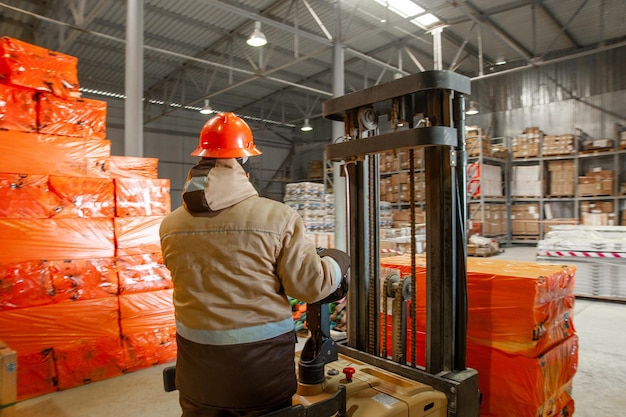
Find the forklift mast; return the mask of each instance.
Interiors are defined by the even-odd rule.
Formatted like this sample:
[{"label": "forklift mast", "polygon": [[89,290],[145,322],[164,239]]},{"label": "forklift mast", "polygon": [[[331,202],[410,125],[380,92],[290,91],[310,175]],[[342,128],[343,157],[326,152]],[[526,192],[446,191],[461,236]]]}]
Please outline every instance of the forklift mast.
[{"label": "forklift mast", "polygon": [[[431,386],[447,395],[449,416],[475,417],[479,414],[478,372],[466,366],[467,300],[466,277],[466,205],[465,96],[470,94],[470,79],[450,71],[436,70],[422,72],[326,101],[322,104],[325,118],[344,122],[345,134],[342,141],[327,145],[326,156],[328,160],[342,164],[346,179],[346,192],[348,249],[351,259],[351,282],[347,300],[347,341],[338,344],[339,353],[399,375]],[[409,153],[409,202],[411,226],[411,252],[415,255],[415,150],[424,149],[424,161],[426,229],[426,334],[425,367],[416,366],[416,347],[411,348],[411,357],[396,362],[381,351],[380,330],[380,282],[379,213],[380,191],[379,179],[380,153],[402,150]],[[407,330],[414,345],[416,338],[416,259],[411,255],[410,308],[411,325]],[[378,125],[386,123],[384,130]]]}]

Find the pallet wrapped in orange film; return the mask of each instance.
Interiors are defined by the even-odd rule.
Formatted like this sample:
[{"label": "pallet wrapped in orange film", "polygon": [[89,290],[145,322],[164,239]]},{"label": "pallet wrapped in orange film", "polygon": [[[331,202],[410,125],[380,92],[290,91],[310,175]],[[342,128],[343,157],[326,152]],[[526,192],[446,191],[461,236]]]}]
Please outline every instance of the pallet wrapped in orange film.
[{"label": "pallet wrapped in orange film", "polygon": [[53,216],[61,205],[57,195],[51,192],[49,188],[49,177],[46,175],[33,175],[6,173],[0,173],[0,218],[48,218]]},{"label": "pallet wrapped in orange film", "polygon": [[33,260],[31,261],[4,263],[0,263],[0,311],[12,309],[29,307],[48,304],[54,302],[54,293],[49,272],[43,260]]},{"label": "pallet wrapped in orange film", "polygon": [[114,180],[115,184],[115,202],[116,214],[119,217],[136,216],[163,216],[171,212],[170,183],[170,179],[119,178]]},{"label": "pallet wrapped in orange film", "polygon": [[578,339],[575,334],[536,358],[530,358],[519,355],[511,355],[490,347],[468,343],[467,348],[467,360],[468,366],[477,370],[479,375],[479,388],[482,394],[481,416],[515,417],[524,416],[549,416],[571,400],[567,390],[577,370],[578,356]]},{"label": "pallet wrapped in orange film", "polygon": [[37,128],[37,118],[35,92],[34,91],[8,85],[0,84],[0,130],[12,130],[28,132],[36,132]]},{"label": "pallet wrapped in orange film", "polygon": [[49,189],[57,198],[59,202],[52,218],[86,218],[103,217],[112,218],[115,214],[115,206],[114,187],[113,180],[106,178],[72,177],[67,176],[49,176]]},{"label": "pallet wrapped in orange film", "polygon": [[46,261],[46,268],[49,273],[54,291],[53,302],[75,301],[116,296],[118,292],[118,282],[114,260],[114,258],[94,258],[90,259]]},{"label": "pallet wrapped in orange film", "polygon": [[58,378],[58,388],[62,390],[72,388],[89,383],[122,375],[126,369],[121,339],[118,334],[114,336],[101,337],[94,341],[90,340],[82,340],[57,346],[53,349]]},{"label": "pallet wrapped in orange film", "polygon": [[80,97],[77,68],[78,58],[53,51],[9,37],[1,37],[0,42],[0,80],[4,83],[22,87],[31,88],[39,91],[50,92],[60,97],[66,98],[71,97]]},{"label": "pallet wrapped in orange film", "polygon": [[125,295],[119,296],[120,306],[120,323],[127,369],[131,371],[141,369],[161,363],[171,362],[176,359],[175,321],[172,300],[172,290],[163,290]]},{"label": "pallet wrapped in orange film", "polygon": [[25,348],[17,351],[17,360],[18,364],[17,371],[17,397],[19,401],[57,391],[58,380],[54,360],[52,349],[39,349],[31,350]]},{"label": "pallet wrapped in orange film", "polygon": [[111,178],[141,178],[156,179],[158,176],[158,159],[156,158],[121,156],[111,156],[109,167]]},{"label": "pallet wrapped in orange film", "polygon": [[32,174],[104,178],[109,178],[108,169],[108,158],[110,157],[111,143],[107,140],[89,138],[85,139],[11,131],[0,131],[0,172]]},{"label": "pallet wrapped in orange film", "polygon": [[42,134],[50,134],[74,137],[104,139],[106,136],[106,124],[107,104],[105,101],[82,98],[72,98],[66,99],[60,98],[52,94],[43,93],[38,96],[37,105],[37,131]]},{"label": "pallet wrapped in orange film", "polygon": [[[96,299],[67,302],[0,312],[0,338],[18,352],[18,360],[21,352],[54,351],[59,350],[66,362],[57,367],[58,372],[65,372],[64,376],[75,382],[78,378],[92,381],[109,376],[121,374],[123,368],[121,346],[116,350],[113,341],[119,339],[119,309],[117,297],[107,297]],[[18,392],[28,392],[31,380],[18,378]],[[98,345],[104,343],[106,348],[101,350]],[[66,355],[62,352],[74,352],[78,355],[69,354]],[[69,384],[59,382],[63,387]]]},{"label": "pallet wrapped in orange film", "polygon": [[[572,321],[574,297],[573,293],[575,268],[567,266],[498,260],[468,259],[467,289],[468,293],[468,341],[495,347],[509,353],[525,355],[529,357],[535,357],[576,332]],[[426,275],[423,256],[416,259],[417,266],[417,322],[419,330],[424,330]],[[410,275],[410,257],[405,256],[383,258],[381,266],[399,269],[403,275]]]},{"label": "pallet wrapped in orange film", "polygon": [[163,265],[162,254],[159,252],[150,254],[119,256],[116,260],[116,268],[118,273],[119,291],[120,294],[129,294],[141,292],[161,290],[172,288],[171,276],[169,270]]},{"label": "pallet wrapped in orange film", "polygon": [[115,252],[113,229],[113,223],[111,219],[98,218],[90,219],[80,219],[0,219],[0,263],[7,263],[41,259],[54,260],[75,259],[108,258],[113,257]]},{"label": "pallet wrapped in orange film", "polygon": [[114,219],[116,250],[116,256],[135,255],[160,252],[160,244],[159,229],[163,216],[146,216],[142,217],[115,217]]},{"label": "pallet wrapped in orange film", "polygon": [[140,293],[119,295],[119,305],[120,319],[123,320],[133,318],[142,317],[153,314],[157,314],[169,317],[171,314],[173,318],[174,309],[172,300],[173,294],[173,289],[165,289],[167,290],[152,291]]}]

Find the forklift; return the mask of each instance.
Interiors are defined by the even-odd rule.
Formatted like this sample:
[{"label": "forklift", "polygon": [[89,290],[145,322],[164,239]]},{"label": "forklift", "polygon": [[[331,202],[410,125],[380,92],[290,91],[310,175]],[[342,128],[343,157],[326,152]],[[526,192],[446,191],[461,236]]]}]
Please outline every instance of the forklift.
[{"label": "forklift", "polygon": [[[419,73],[323,102],[324,118],[344,122],[345,135],[340,142],[326,145],[327,160],[342,164],[346,180],[347,224],[348,248],[351,259],[350,282],[347,299],[347,339],[336,342],[330,334],[328,306],[316,303],[307,305],[307,325],[310,334],[297,360],[298,388],[292,407],[267,415],[273,417],[286,416],[415,417],[475,417],[479,415],[480,397],[477,372],[466,365],[467,300],[466,277],[466,201],[465,96],[470,94],[470,79],[450,71],[436,70]],[[416,253],[415,188],[415,151],[421,148],[423,153],[426,194],[426,334],[425,367],[416,365],[416,259],[411,255],[411,275],[403,278],[396,276],[381,277],[379,239],[380,153],[400,150],[409,153],[409,194],[411,254]],[[387,309],[381,309],[381,300],[393,297],[392,356],[387,353]],[[407,340],[412,340],[411,357],[407,357]]]},{"label": "forklift", "polygon": [[[307,325],[309,335],[301,352],[296,354],[298,388],[291,407],[271,413],[265,417],[475,417],[479,416],[480,396],[477,371],[466,366],[467,300],[466,277],[466,197],[465,96],[470,94],[470,79],[451,71],[435,70],[417,73],[323,102],[324,118],[344,122],[345,134],[342,140],[326,146],[326,159],[341,164],[346,181],[347,228],[348,252],[351,258],[350,283],[347,298],[347,330],[345,340],[337,341],[331,336],[328,304],[307,304]],[[391,276],[381,277],[379,237],[380,154],[388,151],[409,153],[409,195],[411,254],[411,274],[407,277]],[[416,270],[415,153],[422,147],[426,193],[426,329],[425,366],[416,365],[417,310],[415,274]],[[387,352],[387,298],[393,298],[392,355]]]}]

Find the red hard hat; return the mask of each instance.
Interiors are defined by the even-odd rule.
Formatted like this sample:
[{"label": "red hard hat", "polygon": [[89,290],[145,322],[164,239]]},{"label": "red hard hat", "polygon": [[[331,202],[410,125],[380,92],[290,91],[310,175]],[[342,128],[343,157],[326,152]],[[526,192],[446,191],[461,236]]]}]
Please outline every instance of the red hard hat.
[{"label": "red hard hat", "polygon": [[198,146],[191,154],[193,156],[198,156],[210,158],[239,158],[260,155],[262,152],[254,145],[252,131],[245,121],[230,112],[224,112],[217,114],[206,122],[201,131]]}]

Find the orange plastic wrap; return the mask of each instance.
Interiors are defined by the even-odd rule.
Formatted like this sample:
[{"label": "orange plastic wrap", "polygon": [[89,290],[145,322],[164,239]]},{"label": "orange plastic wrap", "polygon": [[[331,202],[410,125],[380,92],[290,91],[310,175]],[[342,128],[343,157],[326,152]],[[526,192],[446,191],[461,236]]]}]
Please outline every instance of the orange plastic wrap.
[{"label": "orange plastic wrap", "polygon": [[0,218],[48,218],[52,216],[60,205],[60,202],[55,194],[50,191],[48,182],[49,178],[45,175],[32,175],[5,173],[0,173]]},{"label": "orange plastic wrap", "polygon": [[[172,299],[174,290],[169,289],[165,290],[153,291],[133,294],[119,295],[120,320],[132,318],[143,317],[151,315],[160,315],[173,318],[174,308]],[[122,334],[126,334],[123,325],[122,327]]]},{"label": "orange plastic wrap", "polygon": [[173,290],[162,290],[149,292],[124,295],[119,296],[120,306],[120,323],[124,344],[126,363],[128,370],[135,370],[161,363],[171,362],[176,359],[175,323],[172,296]]},{"label": "orange plastic wrap", "polygon": [[[549,348],[574,334],[575,330],[572,322],[574,297],[573,292],[575,268],[567,266],[498,260],[483,260],[470,258],[468,262],[468,341],[496,347],[506,352],[535,357]],[[425,307],[426,273],[422,266],[417,267],[417,329],[423,331],[425,328]],[[381,259],[382,266],[399,269],[403,275],[410,275],[410,256],[400,256]],[[424,257],[417,257],[416,263],[424,266]]]},{"label": "orange plastic wrap", "polygon": [[23,351],[35,351],[75,344],[96,343],[104,338],[119,337],[119,314],[117,297],[106,297],[95,299],[61,303],[4,311],[0,311],[0,339],[19,353]]},{"label": "orange plastic wrap", "polygon": [[161,252],[150,254],[121,256],[116,259],[116,267],[118,272],[119,284],[119,294],[126,294],[167,289],[172,288],[171,276],[169,271],[163,264]]},{"label": "orange plastic wrap", "polygon": [[118,291],[118,283],[116,271],[113,258],[103,258],[101,259],[90,259],[74,260],[52,261],[47,262],[47,268],[49,272],[54,290],[54,302],[74,301],[116,296]]},{"label": "orange plastic wrap", "polygon": [[115,216],[115,206],[114,187],[113,180],[105,178],[49,176],[49,190],[56,195],[59,201],[58,206],[53,217],[58,218],[85,218],[104,217],[111,218]]},{"label": "orange plastic wrap", "polygon": [[110,141],[98,139],[82,139],[32,133],[0,131],[0,172],[51,175],[104,178],[110,177],[107,170],[111,146]]},{"label": "orange plastic wrap", "polygon": [[176,329],[173,315],[165,315],[156,314],[152,315],[121,320],[121,324],[125,331],[123,338],[125,361],[125,365],[128,371],[133,371],[149,367],[158,364],[172,362],[176,360],[177,345],[176,344]]},{"label": "orange plastic wrap", "polygon": [[53,303],[53,288],[49,273],[43,261],[23,261],[25,262],[0,264],[0,311],[18,308],[22,308]]},{"label": "orange plastic wrap", "polygon": [[468,294],[469,302],[468,325],[468,341],[480,344],[490,345],[506,352],[534,357],[576,333],[573,322],[573,310],[575,298],[573,294],[575,267],[524,262],[492,261],[485,260],[481,262],[468,262]]},{"label": "orange plastic wrap", "polygon": [[125,156],[111,156],[110,161],[110,173],[112,178],[141,178],[156,179],[158,176],[158,159],[156,158],[135,157]]},{"label": "orange plastic wrap", "polygon": [[578,356],[578,337],[573,335],[537,358],[530,358],[519,355],[510,355],[490,347],[469,343],[467,347],[467,360],[468,366],[477,370],[479,375],[479,388],[483,396],[481,407],[481,415],[491,415],[501,417],[540,416],[550,416],[561,403],[570,401],[563,392],[570,384],[577,370]]},{"label": "orange plastic wrap", "polygon": [[35,94],[34,91],[0,84],[0,130],[13,130],[29,132],[36,132],[37,126],[37,118]]},{"label": "orange plastic wrap", "polygon": [[0,78],[3,83],[11,84],[43,91],[51,92],[60,97],[80,97],[77,69],[78,58],[74,57],[40,47],[10,37],[1,37],[0,42]]},{"label": "orange plastic wrap", "polygon": [[[424,331],[416,331],[416,346],[415,363],[419,366],[425,367],[426,335]],[[387,320],[387,357],[392,358],[394,353],[393,348],[392,315],[388,315]],[[405,358],[407,362],[412,362],[412,345],[413,347],[412,338],[410,332],[407,332],[406,345],[407,346]],[[384,348],[383,336],[384,314],[380,313],[380,336],[381,334],[380,343],[380,351],[382,352]],[[407,317],[407,329],[410,329],[411,323]]]},{"label": "orange plastic wrap", "polygon": [[23,349],[17,352],[17,399],[19,401],[57,391],[57,378],[52,349],[34,350]]},{"label": "orange plastic wrap", "polygon": [[86,137],[104,139],[106,136],[106,124],[107,104],[105,101],[82,98],[73,98],[65,99],[54,96],[56,95],[42,93],[38,98],[37,124],[39,133],[86,138]]},{"label": "orange plastic wrap", "polygon": [[116,256],[137,255],[147,253],[161,252],[160,243],[159,229],[163,216],[153,216],[149,217],[145,217],[117,217],[113,219],[114,221],[116,245]]},{"label": "orange plastic wrap", "polygon": [[113,225],[111,219],[0,219],[0,263],[7,263],[41,259],[52,260],[102,258],[109,258],[114,256],[115,249],[114,244]]},{"label": "orange plastic wrap", "polygon": [[113,377],[120,376],[125,370],[124,355],[120,336],[101,337],[96,340],[80,341],[54,347],[54,355],[58,378],[58,388],[62,390]]},{"label": "orange plastic wrap", "polygon": [[119,178],[115,180],[115,198],[116,214],[118,217],[137,216],[163,216],[171,212],[170,184],[170,179],[165,179]]}]

